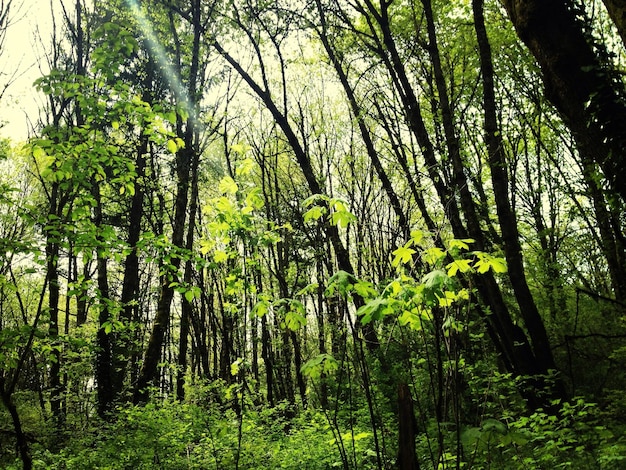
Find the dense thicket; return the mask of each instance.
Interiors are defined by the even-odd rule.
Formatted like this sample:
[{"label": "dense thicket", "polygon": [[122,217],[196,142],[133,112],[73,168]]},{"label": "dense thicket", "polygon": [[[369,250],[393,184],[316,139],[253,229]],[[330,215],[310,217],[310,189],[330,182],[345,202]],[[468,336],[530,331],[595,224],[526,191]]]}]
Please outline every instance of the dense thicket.
[{"label": "dense thicket", "polygon": [[46,102],[27,142],[3,141],[0,166],[0,387],[6,419],[0,429],[0,462],[6,468],[469,468],[620,467],[626,454],[623,436],[626,266],[621,168],[624,137],[623,27],[620,2],[535,1],[331,0],[257,2],[250,0],[108,0],[96,3],[68,0],[59,4],[53,38],[44,38],[48,72],[34,81]]}]

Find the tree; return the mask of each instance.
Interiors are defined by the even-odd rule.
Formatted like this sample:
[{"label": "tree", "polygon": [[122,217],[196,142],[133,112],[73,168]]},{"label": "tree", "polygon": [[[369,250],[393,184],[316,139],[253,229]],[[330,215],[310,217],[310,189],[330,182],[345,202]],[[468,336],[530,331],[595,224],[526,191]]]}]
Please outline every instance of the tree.
[{"label": "tree", "polygon": [[[624,100],[624,84],[616,74],[605,46],[597,42],[589,27],[590,22],[582,4],[557,0],[543,1],[518,1],[502,0],[504,5],[519,36],[535,57],[541,69],[547,97],[555,106],[574,135],[581,155],[591,160],[602,171],[610,186],[622,199],[626,198],[626,185],[620,175],[624,165],[622,149],[624,145],[622,129],[626,120],[626,107]],[[606,2],[612,12],[620,19],[618,2]],[[616,26],[623,32],[621,21]]]}]

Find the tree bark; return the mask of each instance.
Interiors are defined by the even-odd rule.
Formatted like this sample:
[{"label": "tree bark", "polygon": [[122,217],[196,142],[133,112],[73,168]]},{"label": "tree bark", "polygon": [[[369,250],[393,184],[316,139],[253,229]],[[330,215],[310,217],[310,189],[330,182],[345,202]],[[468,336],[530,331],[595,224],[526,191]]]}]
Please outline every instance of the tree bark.
[{"label": "tree bark", "polygon": [[[147,387],[153,384],[158,376],[158,366],[165,337],[170,323],[171,303],[175,292],[172,284],[178,276],[181,260],[179,256],[171,257],[170,264],[163,267],[164,272],[161,278],[160,294],[153,326],[146,350],[142,367],[135,387],[134,398],[134,403],[143,403],[148,399]],[[172,245],[174,249],[183,247],[189,187],[189,174],[192,149],[181,149],[177,156],[177,186],[175,202],[175,213],[173,222]]]},{"label": "tree bark", "polygon": [[[184,399],[184,380],[187,367],[188,341],[191,325],[191,320],[193,305],[187,298],[183,298],[181,310],[180,338],[179,342],[177,384],[176,382],[177,397],[180,401]],[[193,244],[196,226],[195,222],[196,218],[198,194],[198,178],[199,152],[194,152],[191,171],[191,188],[189,216],[189,221],[186,238],[186,248],[190,253],[193,248]],[[193,267],[191,256],[185,263],[183,278],[185,286],[190,287],[192,283]]]},{"label": "tree bark", "polygon": [[[172,223],[172,245],[174,249],[185,249],[185,237],[192,167],[197,160],[198,146],[198,85],[200,81],[201,61],[200,48],[202,33],[204,29],[201,20],[202,9],[199,0],[194,0],[190,6],[190,16],[183,16],[189,22],[192,33],[191,56],[187,78],[186,93],[182,93],[174,85],[170,91],[189,115],[185,122],[179,117],[176,125],[177,133],[183,139],[184,147],[177,150],[175,161],[177,186],[174,204],[174,217]],[[164,273],[161,277],[161,290],[154,323],[147,347],[143,364],[135,387],[134,402],[145,402],[147,398],[146,388],[155,381],[158,375],[158,365],[166,333],[170,325],[171,303],[174,296],[173,282],[178,280],[181,256],[173,256],[169,265],[164,266]],[[177,66],[179,73],[182,69],[181,48],[174,30],[173,32],[177,56]],[[172,25],[174,21],[170,15]]]},{"label": "tree bark", "polygon": [[97,335],[96,372],[98,413],[101,418],[106,418],[113,407],[114,398],[113,383],[113,370],[111,330],[107,331],[107,323],[110,329],[112,320],[109,307],[109,300],[108,269],[106,255],[104,254],[107,241],[102,238],[100,234],[103,228],[103,219],[100,187],[94,177],[92,181],[92,194],[95,200],[94,215],[93,222],[96,230],[97,274],[99,321]]},{"label": "tree bark", "polygon": [[60,285],[58,264],[60,236],[58,226],[61,210],[61,206],[58,183],[53,183],[50,193],[49,210],[49,227],[46,234],[46,256],[48,288],[48,303],[49,325],[48,332],[50,339],[55,346],[52,350],[50,362],[50,402],[51,412],[56,426],[59,430],[64,421],[62,406],[62,386],[60,369],[61,363],[61,354],[58,343],[59,331],[59,313]]},{"label": "tree bark", "polygon": [[[145,155],[148,151],[148,142],[146,137],[143,137],[137,149],[135,164],[137,179],[135,186],[135,192],[132,198],[128,221],[128,235],[126,241],[131,250],[124,260],[124,274],[122,283],[120,320],[126,327],[130,326],[138,306],[137,304],[140,282],[139,254],[137,245],[141,235],[141,226],[143,218],[144,190],[142,180],[145,176],[146,160]],[[115,396],[119,396],[123,390],[126,374],[131,357],[132,338],[130,331],[117,335],[114,347],[114,355],[113,388]],[[152,75],[148,71],[148,76]]]},{"label": "tree bark", "polygon": [[398,383],[398,421],[399,425],[398,438],[398,469],[403,470],[419,470],[420,466],[416,456],[415,441],[417,428],[414,411],[413,402],[409,386],[405,383]]}]

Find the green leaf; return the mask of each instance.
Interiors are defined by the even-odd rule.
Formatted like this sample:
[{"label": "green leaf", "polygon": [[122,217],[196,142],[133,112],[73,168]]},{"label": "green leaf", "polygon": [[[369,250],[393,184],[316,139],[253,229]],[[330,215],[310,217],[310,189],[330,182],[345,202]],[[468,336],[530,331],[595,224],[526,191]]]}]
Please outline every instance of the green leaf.
[{"label": "green leaf", "polygon": [[250,190],[246,196],[245,200],[246,204],[257,210],[262,208],[264,205],[264,200],[261,188],[255,187]]},{"label": "green leaf", "polygon": [[495,431],[501,434],[506,434],[508,429],[506,425],[500,421],[492,418],[489,418],[484,420],[481,424],[481,429],[483,432],[488,431]]},{"label": "green leaf", "polygon": [[238,190],[238,186],[234,180],[230,176],[226,176],[220,180],[218,187],[218,191],[223,194],[236,194]]},{"label": "green leaf", "polygon": [[312,294],[316,292],[319,287],[319,283],[311,283],[306,286],[296,293],[296,296],[303,296]]},{"label": "green leaf", "polygon": [[175,154],[178,150],[178,146],[175,140],[171,139],[170,138],[167,142],[167,148],[170,153]]},{"label": "green leaf", "polygon": [[444,287],[446,283],[449,278],[445,272],[441,270],[434,270],[425,275],[422,279],[423,284],[427,289],[436,290],[440,290]]},{"label": "green leaf", "polygon": [[192,287],[184,292],[184,296],[187,301],[188,302],[192,302],[195,297],[196,297],[196,293],[194,289]]},{"label": "green leaf", "polygon": [[325,207],[318,206],[314,206],[306,212],[304,214],[304,222],[306,223],[310,221],[315,221],[319,219],[324,215],[326,214],[327,210]]},{"label": "green leaf", "polygon": [[447,247],[451,250],[455,249],[464,250],[469,250],[469,246],[468,244],[476,242],[474,241],[476,240],[469,238],[465,239],[453,239],[449,241],[449,246]]},{"label": "green leaf", "polygon": [[45,151],[40,147],[39,146],[35,146],[33,149],[33,155],[35,158],[36,159],[42,159],[46,157],[47,156]]},{"label": "green leaf", "polygon": [[377,321],[382,319],[386,315],[393,313],[393,302],[391,299],[378,297],[368,302],[357,310],[357,315],[362,317],[361,321],[364,325],[373,321]]},{"label": "green leaf", "polygon": [[472,260],[455,260],[446,266],[447,272],[448,277],[453,277],[459,272],[464,273],[470,271],[472,268]]},{"label": "green leaf", "polygon": [[252,314],[255,315],[260,318],[264,316],[268,313],[270,308],[270,304],[269,301],[265,300],[261,300],[255,304],[252,310]]},{"label": "green leaf", "polygon": [[433,247],[426,250],[422,253],[422,257],[425,262],[431,265],[434,265],[447,254],[439,247]]},{"label": "green leaf", "polygon": [[507,273],[507,267],[506,262],[504,258],[494,257],[486,253],[478,252],[480,253],[476,253],[478,260],[475,262],[473,267],[477,270],[478,273],[486,273],[490,269],[497,273]]},{"label": "green leaf", "polygon": [[318,201],[325,202],[327,203],[329,201],[329,197],[325,195],[321,194],[312,194],[314,195],[310,196],[303,201],[303,205],[304,207],[308,207],[310,206],[318,203]]},{"label": "green leaf", "polygon": [[404,245],[405,246],[400,247],[391,253],[394,255],[394,259],[392,261],[392,266],[397,267],[401,264],[406,264],[412,260],[412,256],[417,252],[415,250]]},{"label": "green leaf", "polygon": [[229,257],[228,253],[224,251],[220,250],[216,250],[214,253],[213,257],[215,262],[217,263],[221,263],[227,261]]},{"label": "green leaf", "polygon": [[447,290],[445,291],[444,291],[442,296],[438,296],[439,306],[444,307],[448,307],[452,305],[455,301],[457,297],[456,298],[456,294],[452,291]]},{"label": "green leaf", "polygon": [[339,363],[331,354],[323,353],[312,358],[304,363],[301,368],[302,374],[314,379],[319,378],[323,374],[329,374],[339,369]]},{"label": "green leaf", "polygon": [[345,228],[351,223],[356,221],[357,217],[353,214],[346,210],[345,211],[333,212],[331,219],[332,224],[337,226],[341,228]]},{"label": "green leaf", "polygon": [[413,243],[417,245],[418,244],[423,240],[424,235],[423,231],[419,230],[412,230],[410,234],[411,239]]},{"label": "green leaf", "polygon": [[[291,310],[286,313],[285,318],[285,324],[287,328],[293,331],[297,331],[301,327],[306,325],[306,317],[299,312],[301,311]],[[292,304],[298,301],[291,301]]]},{"label": "green leaf", "polygon": [[423,297],[427,306],[432,307],[440,304],[441,299],[446,299],[444,292],[450,280],[445,271],[441,270],[434,270],[427,274],[422,278],[423,290]]},{"label": "green leaf", "polygon": [[423,320],[430,320],[429,315],[419,307],[416,307],[410,310],[404,310],[400,316],[398,317],[398,321],[401,326],[409,326],[409,328],[415,331],[422,331],[422,324]]},{"label": "green leaf", "polygon": [[255,166],[255,163],[253,159],[249,158],[245,158],[237,167],[235,171],[237,176],[243,176],[247,175],[251,173]]},{"label": "green leaf", "polygon": [[360,296],[364,299],[372,298],[378,296],[378,292],[374,286],[371,282],[363,281],[358,280],[353,286],[354,291]]},{"label": "green leaf", "polygon": [[243,143],[240,143],[242,142],[231,145],[230,150],[241,155],[245,154],[250,148],[247,144]]},{"label": "green leaf", "polygon": [[353,290],[354,286],[358,281],[356,277],[352,274],[342,270],[340,270],[331,277],[328,282],[327,288],[325,293],[327,296],[331,296],[338,292],[344,297],[346,297]]},{"label": "green leaf", "polygon": [[239,358],[231,364],[230,368],[231,376],[235,376],[239,373],[240,367],[243,362],[244,361],[240,358]]}]

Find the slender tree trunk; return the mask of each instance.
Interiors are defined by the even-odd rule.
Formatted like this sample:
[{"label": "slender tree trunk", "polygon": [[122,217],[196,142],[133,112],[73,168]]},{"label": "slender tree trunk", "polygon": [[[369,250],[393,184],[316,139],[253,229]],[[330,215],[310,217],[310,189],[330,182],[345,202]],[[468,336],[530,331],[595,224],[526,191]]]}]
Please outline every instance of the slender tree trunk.
[{"label": "slender tree trunk", "polygon": [[[486,245],[482,231],[480,222],[476,208],[465,173],[465,166],[460,153],[460,144],[455,125],[453,113],[450,102],[448,89],[443,71],[437,38],[435,21],[430,0],[422,0],[427,25],[428,37],[428,52],[430,56],[439,100],[438,105],[441,115],[441,119],[444,130],[445,141],[452,168],[452,186],[459,195],[460,205],[464,215],[468,234],[475,239],[479,250],[485,249]],[[386,8],[383,15],[384,24],[389,25]]]},{"label": "slender tree trunk", "polygon": [[64,421],[61,403],[63,393],[60,370],[61,362],[60,346],[58,342],[59,336],[59,314],[60,284],[58,267],[60,235],[56,231],[59,220],[59,189],[57,183],[53,183],[50,193],[49,211],[51,228],[46,235],[47,240],[46,247],[48,290],[48,304],[49,326],[48,332],[50,339],[54,346],[50,363],[50,404],[52,416],[56,427],[60,429]]},{"label": "slender tree trunk", "polygon": [[[188,343],[193,305],[187,298],[183,298],[182,305],[178,359],[178,371],[176,383],[177,395],[179,400],[184,400],[184,382],[187,366]],[[193,158],[191,172],[191,187],[189,217],[186,240],[186,250],[190,253],[192,252],[196,227],[196,218],[198,195],[198,177],[199,151],[195,151]],[[186,261],[184,269],[183,280],[185,286],[190,287],[192,283],[192,278],[194,270],[191,255]]]},{"label": "slender tree trunk", "polygon": [[[324,319],[325,303],[323,286],[319,285],[316,291],[316,302],[317,306],[316,311],[317,326],[318,332],[318,348],[320,354],[327,354],[326,333],[326,324]],[[328,409],[328,376],[323,372],[320,377],[320,406],[324,409]],[[323,264],[319,258],[316,262],[316,270],[320,278],[323,271]]]},{"label": "slender tree trunk", "polygon": [[23,430],[19,414],[11,393],[6,390],[5,378],[0,374],[0,392],[3,404],[9,413],[11,417],[16,439],[17,447],[23,467],[23,470],[31,470],[33,467],[33,462],[27,437]]},{"label": "slender tree trunk", "polygon": [[99,327],[97,333],[96,373],[98,408],[98,413],[101,418],[106,418],[113,407],[114,397],[112,368],[113,368],[111,333],[112,329],[109,302],[108,270],[105,247],[108,242],[100,236],[103,226],[102,204],[99,183],[92,179],[92,192],[95,202],[93,222],[97,232],[96,260],[97,274],[99,321]]},{"label": "slender tree trunk", "polygon": [[607,202],[606,197],[596,178],[597,166],[582,155],[583,174],[594,209],[596,222],[599,235],[599,243],[606,261],[614,297],[617,302],[624,302],[626,298],[626,254],[624,244],[624,236],[618,219],[616,224],[612,221],[619,217],[614,217],[612,213],[616,210]]},{"label": "slender tree trunk", "polygon": [[262,342],[261,355],[264,362],[266,377],[266,387],[267,401],[270,407],[275,406],[274,389],[274,363],[271,346],[271,339],[267,323],[267,317],[263,316],[261,319],[261,332],[262,336],[261,338]]},{"label": "slender tree trunk", "polygon": [[626,46],[626,0],[603,0],[604,5],[605,5],[610,17],[615,25],[625,46]]},{"label": "slender tree trunk", "polygon": [[[142,180],[145,176],[146,162],[146,155],[149,149],[147,138],[143,137],[137,151],[135,162],[135,168],[137,175],[135,186],[135,192],[132,198],[128,221],[129,226],[127,241],[130,251],[124,260],[124,274],[122,282],[120,321],[128,328],[131,324],[138,308],[138,296],[140,285],[140,270],[138,249],[137,245],[140,239],[143,216],[143,208],[145,195]],[[129,363],[132,355],[131,351],[133,338],[130,331],[124,331],[120,334],[117,334],[114,346],[114,354],[113,389],[114,393],[117,397],[122,393]]]},{"label": "slender tree trunk", "polygon": [[[488,148],[491,177],[507,263],[509,276],[519,308],[531,341],[531,345],[538,370],[544,373],[556,369],[547,333],[542,319],[526,281],[516,218],[511,208],[509,194],[506,156],[500,130],[497,121],[491,50],[484,23],[483,0],[473,0],[474,22],[477,36],[483,83],[483,99],[485,140]],[[563,395],[563,389],[556,394]]]},{"label": "slender tree trunk", "polygon": [[[171,303],[175,292],[172,283],[177,277],[181,262],[180,257],[171,257],[170,264],[163,267],[164,272],[160,281],[160,291],[154,323],[145,354],[143,363],[135,388],[134,399],[135,403],[145,402],[148,398],[147,387],[154,384],[158,376],[158,368],[164,343],[165,335],[169,328],[171,312]],[[193,149],[180,149],[177,155],[177,186],[175,202],[175,213],[172,225],[172,245],[174,249],[183,247],[189,187],[189,172]]]},{"label": "slender tree trunk", "polygon": [[414,411],[413,402],[409,386],[405,383],[398,383],[398,411],[399,415],[398,420],[399,425],[398,438],[398,470],[419,470],[420,466],[416,454],[415,443],[417,428]]}]

